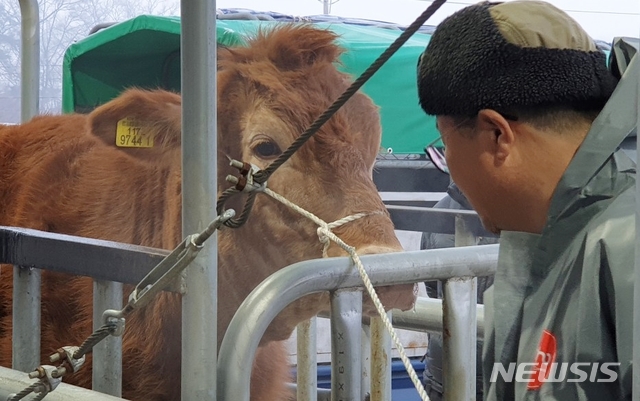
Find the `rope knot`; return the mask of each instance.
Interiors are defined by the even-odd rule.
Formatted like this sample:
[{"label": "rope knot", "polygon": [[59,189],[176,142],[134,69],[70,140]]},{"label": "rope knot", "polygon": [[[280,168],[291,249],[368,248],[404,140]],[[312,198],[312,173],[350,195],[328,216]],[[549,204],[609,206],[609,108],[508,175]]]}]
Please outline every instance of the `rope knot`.
[{"label": "rope knot", "polygon": [[328,257],[328,248],[330,247],[331,241],[329,235],[330,232],[331,234],[331,230],[328,223],[323,225],[320,225],[317,229],[317,234],[320,242],[323,244],[323,248],[322,253],[323,257]]}]

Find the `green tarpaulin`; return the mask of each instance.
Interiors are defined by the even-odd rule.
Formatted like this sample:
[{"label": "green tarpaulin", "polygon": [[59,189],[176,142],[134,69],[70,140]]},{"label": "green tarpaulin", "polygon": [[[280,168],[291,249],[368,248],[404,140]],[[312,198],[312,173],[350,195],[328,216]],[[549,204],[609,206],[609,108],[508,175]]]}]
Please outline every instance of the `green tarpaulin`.
[{"label": "green tarpaulin", "polygon": [[[160,17],[143,15],[101,30],[70,46],[65,55],[63,69],[63,112],[86,112],[115,97],[126,87],[162,88],[180,91],[180,19],[176,17]],[[417,58],[427,45],[430,35],[417,32],[361,89],[380,107],[383,129],[382,147],[392,149],[393,153],[412,154],[424,153],[423,147],[438,136],[433,118],[425,116],[419,106],[415,83]],[[319,27],[331,29],[339,35],[339,43],[348,50],[341,58],[342,64],[339,68],[356,78],[400,35],[401,31],[372,26],[322,22],[313,24]],[[253,33],[260,27],[269,26],[283,22],[247,20],[217,20],[217,42],[226,45],[238,45],[244,43],[244,38]]]}]

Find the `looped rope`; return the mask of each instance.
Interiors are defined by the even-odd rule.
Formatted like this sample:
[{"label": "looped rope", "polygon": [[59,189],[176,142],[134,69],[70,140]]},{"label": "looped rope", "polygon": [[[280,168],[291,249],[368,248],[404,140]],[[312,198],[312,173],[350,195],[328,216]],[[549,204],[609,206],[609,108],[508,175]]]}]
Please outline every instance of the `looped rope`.
[{"label": "looped rope", "polygon": [[317,234],[321,243],[325,246],[323,246],[322,256],[326,258],[328,255],[328,249],[330,245],[331,240],[328,234],[333,229],[348,223],[370,215],[379,214],[383,214],[378,211],[377,212],[367,213],[359,213],[351,215],[327,224],[327,223],[322,222],[322,224],[317,230]]},{"label": "looped rope", "polygon": [[357,213],[340,219],[330,223],[324,221],[312,213],[302,208],[267,187],[262,192],[277,200],[287,206],[291,208],[300,214],[308,218],[318,225],[317,234],[321,243],[323,244],[323,249],[322,254],[326,258],[331,239],[332,229],[367,216],[381,214],[381,211],[376,211],[368,213]]},{"label": "looped rope", "polygon": [[355,248],[347,244],[332,232],[331,229],[366,216],[378,214],[383,214],[379,211],[368,213],[359,213],[328,223],[319,218],[315,215],[269,189],[265,188],[263,192],[278,201],[311,220],[319,226],[317,232],[320,240],[323,244],[323,257],[327,257],[327,251],[331,241],[337,244],[348,253],[356,266],[360,276],[369,295],[385,327],[390,334],[392,340],[397,349],[404,366],[422,401],[429,401],[429,398],[408,357],[393,327],[379,298]]}]

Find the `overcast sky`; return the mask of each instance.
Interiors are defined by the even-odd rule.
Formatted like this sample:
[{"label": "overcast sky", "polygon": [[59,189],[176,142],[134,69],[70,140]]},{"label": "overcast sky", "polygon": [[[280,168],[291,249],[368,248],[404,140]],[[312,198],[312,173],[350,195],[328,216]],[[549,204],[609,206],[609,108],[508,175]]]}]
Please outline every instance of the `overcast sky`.
[{"label": "overcast sky", "polygon": [[[549,0],[549,2],[566,11],[581,24],[593,38],[609,41],[616,36],[640,36],[640,0]],[[393,22],[408,25],[427,8],[430,2],[417,0],[339,0],[331,6],[331,14],[344,17],[354,17]],[[323,14],[323,5],[321,0],[216,0],[216,8],[247,8],[259,11],[273,11],[301,16]],[[436,24],[444,18],[459,9],[467,5],[477,3],[472,0],[448,0],[434,16],[429,20],[427,24]]]}]

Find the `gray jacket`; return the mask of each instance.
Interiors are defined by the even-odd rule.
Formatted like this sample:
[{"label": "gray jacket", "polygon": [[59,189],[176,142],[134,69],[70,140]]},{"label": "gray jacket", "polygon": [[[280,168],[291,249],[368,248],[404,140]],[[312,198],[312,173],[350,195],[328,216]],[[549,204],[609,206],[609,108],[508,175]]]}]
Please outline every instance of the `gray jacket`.
[{"label": "gray jacket", "polygon": [[635,74],[635,80],[619,86],[588,134],[559,183],[551,203],[547,223],[541,235],[518,232],[502,232],[498,268],[493,286],[485,294],[485,341],[483,360],[485,400],[618,400],[631,398],[633,333],[633,275],[635,255],[635,164],[619,147],[635,126],[638,105],[634,102],[638,71],[630,66],[628,73]]}]

